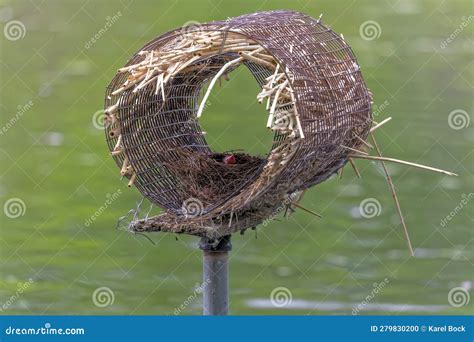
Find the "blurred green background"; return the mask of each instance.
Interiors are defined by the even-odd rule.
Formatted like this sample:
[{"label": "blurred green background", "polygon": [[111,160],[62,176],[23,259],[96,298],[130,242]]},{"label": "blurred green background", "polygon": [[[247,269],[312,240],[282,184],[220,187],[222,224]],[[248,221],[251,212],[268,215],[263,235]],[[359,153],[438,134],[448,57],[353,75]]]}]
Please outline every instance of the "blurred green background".
[{"label": "blurred green background", "polygon": [[[322,220],[299,211],[288,220],[274,221],[256,232],[234,237],[230,268],[231,310],[232,314],[472,314],[473,250],[472,212],[473,181],[473,129],[470,121],[473,110],[473,5],[471,1],[406,0],[392,1],[140,1],[27,1],[0,1],[0,19],[3,30],[0,40],[1,99],[0,202],[2,206],[0,228],[0,308],[2,314],[200,314],[201,297],[196,289],[201,280],[201,255],[196,238],[158,234],[149,236],[156,244],[116,228],[117,219],[135,207],[142,196],[119,179],[118,169],[108,154],[103,131],[95,124],[102,108],[106,85],[134,52],[154,37],[190,21],[205,22],[262,10],[293,9],[317,17],[324,12],[323,22],[345,37],[354,50],[367,83],[374,94],[375,121],[391,116],[393,120],[378,131],[377,137],[385,155],[439,167],[459,173],[456,178],[391,164],[390,168],[417,256],[410,259],[391,195],[377,164],[357,161],[363,177],[357,180],[349,166],[341,179],[333,178],[307,192],[302,204],[324,215]],[[244,148],[253,153],[266,154],[271,138],[265,128],[266,116],[263,108],[256,103],[257,86],[248,71],[241,68],[231,74],[231,81],[214,91],[202,120],[211,145],[218,150]],[[358,207],[366,198],[380,202],[378,216],[363,218]],[[270,299],[279,291],[291,298],[276,306]],[[376,33],[362,30],[370,24]]]}]

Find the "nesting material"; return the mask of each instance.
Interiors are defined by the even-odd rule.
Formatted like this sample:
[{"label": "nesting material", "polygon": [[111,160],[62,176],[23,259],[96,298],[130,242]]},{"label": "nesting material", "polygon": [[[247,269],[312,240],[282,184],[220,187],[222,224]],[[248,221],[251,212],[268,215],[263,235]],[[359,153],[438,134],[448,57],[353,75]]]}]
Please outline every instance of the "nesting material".
[{"label": "nesting material", "polygon": [[191,198],[199,199],[204,205],[212,203],[219,198],[225,198],[234,193],[248,178],[248,176],[257,171],[264,163],[265,159],[238,152],[218,153],[213,153],[208,155],[196,153],[190,149],[184,148],[176,151],[180,159],[188,161],[184,164],[179,164],[172,161],[166,161],[162,164],[171,172],[179,178],[187,189]]}]

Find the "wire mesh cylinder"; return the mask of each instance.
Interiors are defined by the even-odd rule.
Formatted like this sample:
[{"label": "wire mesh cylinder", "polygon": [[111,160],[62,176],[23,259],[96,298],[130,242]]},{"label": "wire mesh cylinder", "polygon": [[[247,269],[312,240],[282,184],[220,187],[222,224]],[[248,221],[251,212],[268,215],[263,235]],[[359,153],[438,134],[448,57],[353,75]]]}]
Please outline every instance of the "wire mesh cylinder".
[{"label": "wire mesh cylinder", "polygon": [[[197,26],[193,29],[205,32],[221,32],[225,35],[230,32],[247,37],[261,46],[284,69],[294,96],[293,105],[299,116],[304,137],[296,140],[291,158],[270,177],[264,173],[271,154],[286,138],[285,134],[276,131],[273,146],[266,159],[256,160],[251,171],[225,194],[200,200],[202,208],[197,216],[189,217],[183,210],[183,203],[195,197],[183,181],[179,169],[186,169],[192,158],[179,152],[185,148],[193,154],[208,156],[213,153],[206,141],[196,116],[200,101],[201,90],[229,59],[229,54],[217,54],[193,61],[197,71],[179,74],[168,81],[165,92],[158,94],[152,86],[135,91],[132,87],[117,95],[113,93],[127,81],[127,73],[118,73],[106,89],[106,108],[117,106],[118,122],[105,128],[109,147],[112,152],[120,137],[124,152],[113,156],[120,167],[127,163],[134,169],[134,183],[142,194],[174,216],[173,220],[186,219],[206,219],[211,226],[230,226],[230,232],[250,227],[259,223],[284,201],[286,196],[308,188],[325,180],[347,162],[348,148],[358,149],[361,140],[367,137],[371,123],[371,96],[365,84],[354,54],[345,40],[320,21],[301,13],[289,11],[271,11],[250,14]],[[178,42],[183,29],[176,29],[154,39],[137,52],[125,66],[130,66],[144,60],[143,51],[159,51],[172,42]],[[261,86],[272,71],[249,61],[245,63]],[[231,222],[236,213],[242,216],[241,222]],[[206,231],[197,229],[195,235],[207,235]],[[228,234],[229,230],[224,229],[217,235]]]}]

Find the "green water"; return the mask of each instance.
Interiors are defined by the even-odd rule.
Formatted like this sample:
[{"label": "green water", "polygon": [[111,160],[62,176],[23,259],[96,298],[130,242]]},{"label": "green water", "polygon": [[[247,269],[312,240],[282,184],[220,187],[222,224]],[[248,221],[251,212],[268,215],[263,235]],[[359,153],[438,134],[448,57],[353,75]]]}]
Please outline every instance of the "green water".
[{"label": "green water", "polygon": [[[26,27],[24,38],[13,40],[0,36],[1,124],[6,129],[0,137],[0,202],[5,209],[9,199],[21,199],[19,216],[2,211],[0,225],[0,306],[3,314],[171,314],[183,304],[182,314],[200,314],[201,297],[195,290],[201,278],[201,255],[195,238],[166,235],[149,235],[155,244],[116,228],[117,219],[136,206],[141,197],[136,190],[127,188],[106,148],[103,132],[92,125],[92,115],[102,108],[105,88],[118,67],[122,66],[135,51],[157,35],[191,20],[201,22],[262,10],[286,8],[302,11],[316,17],[324,13],[323,21],[345,37],[355,51],[368,85],[374,94],[377,121],[392,115],[393,120],[378,131],[377,137],[385,155],[448,169],[461,175],[455,178],[391,164],[390,168],[417,256],[410,259],[392,198],[378,166],[366,161],[356,162],[363,176],[359,180],[348,167],[341,180],[334,178],[308,191],[301,204],[324,215],[320,220],[300,210],[288,220],[275,221],[253,233],[234,236],[231,257],[231,312],[235,314],[350,314],[361,304],[358,314],[472,314],[472,302],[455,308],[448,303],[448,291],[461,286],[470,292],[473,280],[472,203],[467,203],[445,224],[441,223],[473,190],[473,125],[454,130],[448,123],[449,113],[460,109],[472,118],[473,54],[473,9],[471,1],[153,1],[15,1],[0,2],[1,28],[12,20],[20,20]],[[222,150],[244,148],[253,153],[265,153],[271,140],[264,128],[266,115],[255,100],[257,87],[244,69],[231,74],[232,82],[213,93],[202,121],[213,147]],[[366,198],[376,198],[382,210],[373,218],[360,217],[359,204]],[[378,22],[380,36],[373,40],[362,40],[358,27],[369,19]],[[293,300],[284,307],[272,306],[271,293],[277,287],[287,287]],[[114,302],[102,307],[93,304],[93,292],[103,286],[113,291]],[[440,44],[454,33],[454,39],[443,49]],[[99,35],[101,29],[115,16],[119,18]],[[110,204],[100,215],[94,213],[109,200]],[[89,42],[97,33],[97,42]]]}]

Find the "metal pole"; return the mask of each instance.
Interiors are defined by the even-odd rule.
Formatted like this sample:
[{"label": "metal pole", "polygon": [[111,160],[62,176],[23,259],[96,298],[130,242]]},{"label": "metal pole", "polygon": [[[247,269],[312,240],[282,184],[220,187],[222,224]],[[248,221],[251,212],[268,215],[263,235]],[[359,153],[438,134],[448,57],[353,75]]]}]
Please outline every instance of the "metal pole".
[{"label": "metal pole", "polygon": [[227,315],[229,303],[228,287],[228,253],[232,248],[230,235],[222,237],[219,241],[210,241],[205,238],[201,238],[199,246],[203,253],[203,315]]}]

